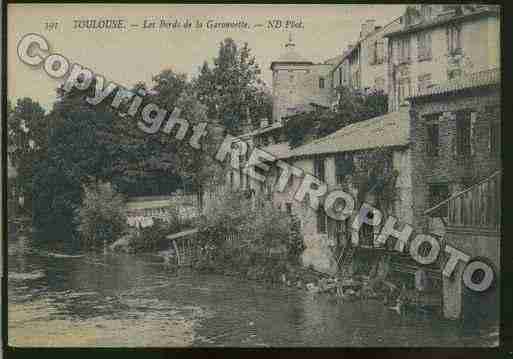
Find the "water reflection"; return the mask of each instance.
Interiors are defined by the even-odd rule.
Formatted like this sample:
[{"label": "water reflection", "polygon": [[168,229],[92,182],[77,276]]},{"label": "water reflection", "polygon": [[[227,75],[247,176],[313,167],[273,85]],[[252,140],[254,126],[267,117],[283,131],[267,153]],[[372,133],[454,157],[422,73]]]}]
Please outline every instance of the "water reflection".
[{"label": "water reflection", "polygon": [[496,328],[480,328],[469,330],[458,322],[445,321],[422,313],[408,313],[402,316],[376,301],[341,302],[334,297],[313,295],[297,289],[269,286],[240,279],[175,270],[158,261],[155,256],[145,256],[89,254],[78,257],[76,251],[42,245],[27,237],[10,238],[8,263],[9,273],[9,342],[16,345],[61,346],[264,346],[490,346],[497,342]]}]

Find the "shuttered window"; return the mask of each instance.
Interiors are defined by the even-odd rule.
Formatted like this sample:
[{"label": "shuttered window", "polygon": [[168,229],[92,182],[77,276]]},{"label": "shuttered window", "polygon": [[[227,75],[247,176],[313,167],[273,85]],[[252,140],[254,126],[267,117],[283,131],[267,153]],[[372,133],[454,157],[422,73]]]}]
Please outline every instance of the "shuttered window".
[{"label": "shuttered window", "polygon": [[458,25],[450,25],[447,29],[446,34],[447,32],[447,39],[448,53],[452,55],[459,54],[462,52],[461,39],[461,25],[457,24]]},{"label": "shuttered window", "polygon": [[498,121],[494,121],[490,123],[490,129],[489,142],[490,154],[495,155],[499,154],[500,152],[500,122]]},{"label": "shuttered window", "polygon": [[427,148],[426,148],[428,156],[432,156],[433,157],[438,156],[439,146],[439,127],[438,123],[430,123],[428,124],[427,125],[427,140],[426,144]]},{"label": "shuttered window", "polygon": [[471,153],[471,112],[467,110],[456,111],[456,154],[462,156],[469,156]]},{"label": "shuttered window", "polygon": [[319,206],[318,210],[317,211],[317,231],[320,235],[321,234],[327,233],[327,217],[325,212],[323,206]]},{"label": "shuttered window", "polygon": [[430,60],[431,58],[431,34],[428,32],[423,32],[418,35],[418,60]]},{"label": "shuttered window", "polygon": [[325,181],[325,167],[324,158],[318,158],[314,160],[314,176],[318,179],[323,182]]},{"label": "shuttered window", "polygon": [[[429,187],[429,207],[433,207],[437,205],[441,202],[449,197],[449,190],[447,184],[431,184]],[[447,205],[443,205],[437,212],[437,215],[441,217],[447,217]]]},{"label": "shuttered window", "polygon": [[335,166],[336,184],[342,184],[344,180],[347,175],[352,173],[353,169],[353,159],[352,155],[348,154],[338,154],[335,158]]}]

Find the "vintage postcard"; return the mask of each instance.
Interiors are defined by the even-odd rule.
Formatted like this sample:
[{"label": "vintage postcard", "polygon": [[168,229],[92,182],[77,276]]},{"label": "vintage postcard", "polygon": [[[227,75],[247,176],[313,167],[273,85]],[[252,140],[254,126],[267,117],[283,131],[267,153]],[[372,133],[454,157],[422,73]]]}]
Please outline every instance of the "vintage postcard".
[{"label": "vintage postcard", "polygon": [[3,255],[7,263],[7,346],[12,347],[161,347],[496,347],[500,346],[501,132],[501,5],[475,4],[447,5],[439,4],[277,5],[239,4],[12,4],[7,4],[5,137],[7,192],[7,252]]}]

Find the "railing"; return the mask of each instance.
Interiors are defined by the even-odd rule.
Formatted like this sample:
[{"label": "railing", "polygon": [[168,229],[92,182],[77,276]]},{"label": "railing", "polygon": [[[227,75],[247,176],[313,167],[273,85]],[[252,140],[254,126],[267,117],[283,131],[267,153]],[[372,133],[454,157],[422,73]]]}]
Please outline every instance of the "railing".
[{"label": "railing", "polygon": [[131,225],[144,227],[153,225],[153,219],[157,218],[165,221],[169,221],[171,216],[171,206],[177,209],[179,217],[185,219],[190,219],[198,216],[201,208],[197,194],[188,194],[178,195],[166,196],[144,197],[131,198],[128,202],[125,211],[127,218],[127,222]]}]

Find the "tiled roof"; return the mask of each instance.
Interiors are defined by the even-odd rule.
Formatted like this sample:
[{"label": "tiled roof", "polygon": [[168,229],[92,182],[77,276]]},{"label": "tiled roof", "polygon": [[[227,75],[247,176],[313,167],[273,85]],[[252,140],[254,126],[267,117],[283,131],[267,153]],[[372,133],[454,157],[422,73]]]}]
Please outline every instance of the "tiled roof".
[{"label": "tiled roof", "polygon": [[290,118],[296,116],[300,114],[313,112],[317,109],[327,109],[330,107],[314,102],[310,102],[305,104],[300,104],[296,106],[294,106],[292,114],[282,117],[284,119]]},{"label": "tiled roof", "polygon": [[288,157],[296,157],[323,154],[361,150],[384,147],[397,146],[404,146],[409,144],[409,113],[405,109],[378,117],[346,126],[332,134],[307,144],[300,146],[291,151]]},{"label": "tiled roof", "polygon": [[281,122],[275,122],[265,127],[258,128],[252,131],[243,134],[237,137],[237,138],[244,139],[252,137],[256,135],[260,134],[277,129],[281,128],[283,126]]},{"label": "tiled roof", "polygon": [[310,62],[302,57],[299,53],[293,50],[292,50],[285,52],[279,59],[274,62],[288,62],[286,63],[293,62],[298,62],[302,63],[306,62]]},{"label": "tiled roof", "polygon": [[274,156],[278,159],[288,158],[290,156],[291,150],[289,146],[288,142],[283,142],[281,143],[273,144],[262,148],[260,149]]},{"label": "tiled roof", "polygon": [[308,64],[310,65],[314,63],[302,57],[297,51],[289,49],[282,55],[276,60],[272,61],[270,67],[272,70],[274,66],[274,65],[279,63],[284,64]]},{"label": "tiled roof", "polygon": [[501,75],[499,67],[494,69],[486,70],[468,75],[464,75],[450,81],[437,85],[431,87],[415,94],[409,98],[416,98],[435,95],[439,95],[451,92],[472,88],[497,84],[501,82]]}]

